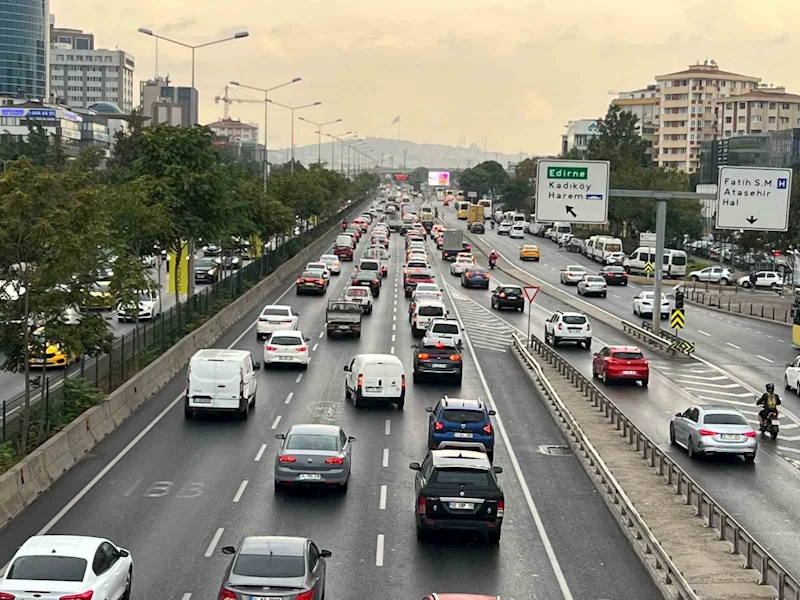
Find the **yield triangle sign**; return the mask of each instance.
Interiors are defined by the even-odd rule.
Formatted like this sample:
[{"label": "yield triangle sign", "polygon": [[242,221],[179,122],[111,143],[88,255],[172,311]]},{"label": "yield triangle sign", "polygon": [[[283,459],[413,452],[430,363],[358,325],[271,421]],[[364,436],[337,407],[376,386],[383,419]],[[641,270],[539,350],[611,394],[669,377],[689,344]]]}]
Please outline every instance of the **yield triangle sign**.
[{"label": "yield triangle sign", "polygon": [[527,299],[529,303],[533,302],[540,289],[540,286],[524,286],[524,292]]}]

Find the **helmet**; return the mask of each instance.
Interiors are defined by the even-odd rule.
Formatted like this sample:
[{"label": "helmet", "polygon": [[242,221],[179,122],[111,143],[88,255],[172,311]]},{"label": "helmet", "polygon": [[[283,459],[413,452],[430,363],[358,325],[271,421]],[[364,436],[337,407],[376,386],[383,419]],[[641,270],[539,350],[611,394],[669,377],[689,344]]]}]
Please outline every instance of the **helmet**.
[{"label": "helmet", "polygon": [[773,383],[770,383],[766,384],[766,391],[769,393],[773,393],[774,391],[774,385]]}]

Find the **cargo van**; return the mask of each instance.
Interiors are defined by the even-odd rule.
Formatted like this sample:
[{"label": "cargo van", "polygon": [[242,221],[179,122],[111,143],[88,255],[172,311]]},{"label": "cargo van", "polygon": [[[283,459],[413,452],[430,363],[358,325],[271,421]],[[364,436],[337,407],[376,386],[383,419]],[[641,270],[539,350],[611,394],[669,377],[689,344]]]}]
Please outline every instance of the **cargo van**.
[{"label": "cargo van", "polygon": [[256,373],[261,367],[260,362],[253,362],[250,351],[225,349],[203,349],[194,354],[190,361],[187,374],[187,385],[184,403],[185,417],[189,419],[202,412],[223,412],[234,413],[242,420],[247,419],[250,407],[255,406],[257,391],[257,382]]},{"label": "cargo van", "polygon": [[345,394],[346,400],[351,400],[356,408],[372,403],[395,404],[398,409],[403,409],[406,383],[403,365],[397,356],[390,354],[359,354],[352,359],[349,364],[344,366],[345,378]]},{"label": "cargo van", "polygon": [[[682,277],[686,275],[687,255],[684,250],[665,249],[663,256],[663,265],[662,272],[672,277]],[[644,273],[644,269],[647,262],[651,262],[655,269],[655,248],[651,247],[639,247],[626,259],[624,260],[623,265],[628,272],[633,273]]]},{"label": "cargo van", "polygon": [[605,260],[608,255],[613,252],[622,252],[622,241],[620,238],[606,237],[600,237],[595,240],[592,251],[592,257],[596,262],[605,263]]},{"label": "cargo van", "polygon": [[557,241],[562,234],[573,234],[571,223],[567,222],[556,222],[552,225],[553,229],[552,240]]}]

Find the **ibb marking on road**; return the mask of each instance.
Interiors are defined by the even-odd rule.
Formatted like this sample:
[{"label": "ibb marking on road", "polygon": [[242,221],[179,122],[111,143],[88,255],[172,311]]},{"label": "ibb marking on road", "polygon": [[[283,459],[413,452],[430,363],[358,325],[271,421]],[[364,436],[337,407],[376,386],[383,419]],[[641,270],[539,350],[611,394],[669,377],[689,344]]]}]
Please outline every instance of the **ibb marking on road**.
[{"label": "ibb marking on road", "polygon": [[[171,481],[153,481],[143,494],[143,497],[152,498],[160,498],[170,495],[175,483]],[[200,497],[203,493],[204,483],[198,482],[190,482],[182,485],[174,495],[175,498],[186,499]]]}]

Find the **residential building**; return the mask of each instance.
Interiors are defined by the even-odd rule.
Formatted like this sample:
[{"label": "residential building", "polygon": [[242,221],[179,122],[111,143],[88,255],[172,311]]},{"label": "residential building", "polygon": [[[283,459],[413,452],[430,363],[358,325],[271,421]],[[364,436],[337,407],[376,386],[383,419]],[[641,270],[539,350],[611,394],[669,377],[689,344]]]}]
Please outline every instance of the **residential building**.
[{"label": "residential building", "polygon": [[575,149],[584,152],[588,149],[590,139],[598,135],[597,119],[581,119],[568,122],[566,133],[562,137],[562,154],[566,154],[569,151]]},{"label": "residential building", "polygon": [[83,148],[91,147],[100,149],[105,158],[109,157],[112,144],[112,139],[109,127],[109,119],[104,115],[98,113],[88,108],[84,109],[80,108],[73,111],[81,116],[80,130],[81,134],[80,147]]},{"label": "residential building", "polygon": [[707,61],[703,64],[691,65],[683,71],[656,76],[657,85],[660,89],[660,125],[658,143],[658,165],[692,173],[700,169],[700,147],[703,142],[714,140],[718,134],[718,125],[715,110],[717,101],[722,98],[752,92],[761,80],[757,78],[720,70],[715,61]]},{"label": "residential building", "polygon": [[53,104],[45,104],[38,101],[26,101],[0,107],[0,133],[26,139],[29,133],[29,124],[36,124],[41,125],[48,136],[61,138],[62,147],[68,155],[77,155],[80,149],[82,137],[81,129],[82,117],[67,107]]},{"label": "residential building", "polygon": [[151,123],[165,123],[175,125],[190,126],[198,123],[198,94],[196,89],[185,87],[174,87],[169,84],[169,79],[159,77],[155,80],[144,81],[140,83],[140,102],[142,115],[151,119]]},{"label": "residential building", "polygon": [[85,108],[97,102],[109,102],[119,106],[126,114],[133,110],[133,89],[135,62],[133,55],[121,50],[94,49],[94,35],[79,30],[71,29],[59,29],[52,27],[50,31],[51,39],[51,56],[50,73],[51,95],[55,101],[74,108]]},{"label": "residential building", "polygon": [[644,88],[627,92],[621,92],[616,99],[612,100],[611,105],[618,106],[621,110],[634,114],[637,118],[636,129],[638,134],[650,144],[649,152],[654,161],[658,161],[658,145],[660,114],[660,90],[657,85],[651,84]]},{"label": "residential building", "polygon": [[[0,97],[23,99],[47,100],[49,96],[48,62],[49,58],[49,0],[0,0]],[[9,103],[0,101],[0,105]]]},{"label": "residential building", "polygon": [[733,166],[767,167],[800,169],[800,126],[790,129],[746,135],[740,135],[702,143],[701,149],[700,174],[699,183],[717,184],[719,167],[728,165]]},{"label": "residential building", "polygon": [[258,125],[231,118],[224,118],[220,120],[207,125],[214,133],[217,137],[225,137],[231,140],[236,140],[245,142],[258,141]]},{"label": "residential building", "polygon": [[786,93],[785,88],[779,87],[759,87],[751,92],[731,98],[717,100],[717,131],[722,138],[785,130],[800,126],[800,95]]}]

